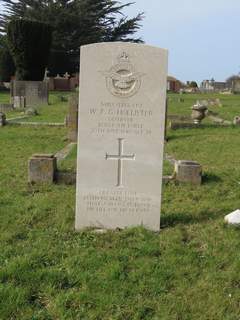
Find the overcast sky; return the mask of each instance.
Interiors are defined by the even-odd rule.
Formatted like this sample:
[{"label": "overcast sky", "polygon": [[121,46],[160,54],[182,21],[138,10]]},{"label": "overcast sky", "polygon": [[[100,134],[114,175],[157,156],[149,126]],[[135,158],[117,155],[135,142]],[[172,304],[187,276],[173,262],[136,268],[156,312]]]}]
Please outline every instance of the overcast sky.
[{"label": "overcast sky", "polygon": [[[135,0],[135,4],[125,11],[130,17],[140,11],[144,11],[146,16],[143,22],[143,27],[139,33],[147,44],[153,45],[169,49],[169,73],[183,81],[190,80],[200,81],[214,77],[218,81],[225,80],[229,75],[239,73],[240,69],[240,0]],[[123,4],[130,1],[123,0]]]}]

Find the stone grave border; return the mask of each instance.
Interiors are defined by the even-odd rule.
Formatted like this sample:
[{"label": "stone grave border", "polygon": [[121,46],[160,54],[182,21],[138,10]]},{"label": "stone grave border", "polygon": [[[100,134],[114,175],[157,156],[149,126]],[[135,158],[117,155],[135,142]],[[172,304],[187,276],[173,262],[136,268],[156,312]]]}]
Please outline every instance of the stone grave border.
[{"label": "stone grave border", "polygon": [[[56,163],[53,174],[53,179],[50,181],[48,177],[50,172],[46,171],[43,175],[32,172],[33,168],[35,168],[35,170],[40,170],[41,174],[42,172],[42,168],[40,164],[40,166],[36,166],[32,165],[32,161],[37,160],[37,161],[41,161],[43,163],[44,161],[49,162],[49,155],[45,154],[32,155],[29,160],[28,162],[29,168],[29,174],[28,181],[31,183],[43,183],[47,181],[49,183],[67,184],[68,185],[76,184],[76,172],[72,171],[73,172],[66,172],[58,170],[58,164],[66,158],[77,144],[77,143],[70,142],[70,143],[65,146],[64,148],[52,155],[51,156],[52,161]],[[36,176],[37,177],[41,176],[42,180],[41,182],[39,179],[35,181],[30,177],[32,176]]]},{"label": "stone grave border", "polygon": [[[164,160],[168,161],[170,164],[174,166],[174,170],[172,175],[170,176],[164,176],[163,178],[163,182],[167,182],[174,181],[189,183],[199,185],[201,185],[202,181],[202,166],[198,163],[194,161],[188,160],[177,160],[173,157],[170,155],[166,153],[164,153]],[[196,175],[200,173],[201,173],[200,177],[198,176],[199,177],[196,176],[191,179],[189,179],[185,177],[183,179],[182,173],[187,171],[184,170],[188,170],[188,167],[190,171],[192,170]]]},{"label": "stone grave border", "polygon": [[[186,129],[197,128],[202,127],[202,124],[194,124],[190,116],[184,116],[173,114],[169,114],[167,118],[169,121],[169,128],[173,130],[182,129]],[[235,126],[237,125],[233,123],[233,121],[226,120],[216,115],[214,112],[208,111],[207,115],[206,113],[206,118],[209,118],[215,125],[228,126]]]},{"label": "stone grave border", "polygon": [[23,116],[16,117],[14,118],[10,118],[6,120],[6,123],[11,125],[11,124],[15,125],[24,126],[50,126],[61,127],[65,127],[66,125],[66,123],[65,122],[61,123],[42,122],[32,122],[22,121],[20,120],[24,120],[30,117],[33,117],[30,115],[25,115]]},{"label": "stone grave border", "polygon": [[65,123],[58,123],[42,122],[29,122],[25,121],[25,122],[23,121],[7,120],[7,123],[21,126],[33,126],[38,127],[36,126],[42,127],[40,126],[45,126],[52,127],[50,126],[57,127],[65,127]]}]

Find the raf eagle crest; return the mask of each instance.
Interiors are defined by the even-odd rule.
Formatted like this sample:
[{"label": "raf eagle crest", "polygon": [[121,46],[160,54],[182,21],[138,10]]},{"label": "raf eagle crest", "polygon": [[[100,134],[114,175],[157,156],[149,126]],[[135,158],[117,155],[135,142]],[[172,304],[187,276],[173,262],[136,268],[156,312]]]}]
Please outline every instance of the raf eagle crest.
[{"label": "raf eagle crest", "polygon": [[117,97],[123,98],[127,98],[132,96],[136,94],[140,88],[144,74],[139,72],[136,72],[134,66],[130,62],[129,55],[124,51],[118,58],[118,63],[112,67],[108,72],[102,72],[106,79],[106,84],[108,89],[111,94]]}]

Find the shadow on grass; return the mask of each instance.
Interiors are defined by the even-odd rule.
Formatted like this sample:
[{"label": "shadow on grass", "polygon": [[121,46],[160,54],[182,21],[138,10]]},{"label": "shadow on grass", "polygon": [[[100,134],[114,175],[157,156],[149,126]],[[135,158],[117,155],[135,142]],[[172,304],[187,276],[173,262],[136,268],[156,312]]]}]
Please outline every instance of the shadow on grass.
[{"label": "shadow on grass", "polygon": [[58,170],[56,173],[56,181],[58,184],[69,185],[76,185],[76,172],[72,170],[68,169],[64,169],[66,170]]},{"label": "shadow on grass", "polygon": [[203,223],[207,221],[217,219],[219,215],[217,211],[213,216],[212,212],[209,212],[205,211],[202,213],[197,214],[199,215],[194,215],[190,213],[178,213],[162,215],[161,218],[161,229],[171,228],[176,226],[179,225],[188,225],[192,224]]},{"label": "shadow on grass", "polygon": [[222,182],[222,179],[220,177],[210,173],[205,173],[202,177],[202,184],[217,183]]},{"label": "shadow on grass", "polygon": [[179,139],[182,138],[189,138],[193,137],[193,134],[189,134],[185,135],[185,133],[183,136],[175,135],[168,134],[165,141],[167,142],[167,143],[172,141],[173,140]]},{"label": "shadow on grass", "polygon": [[[185,128],[174,130],[168,129],[167,134],[167,142],[169,142],[173,140],[190,138],[192,137],[199,136],[199,130],[202,129],[212,129],[217,130],[221,129],[224,130],[227,128],[233,129],[238,129],[239,127],[232,125],[228,125],[210,124],[204,124],[200,126],[195,128]],[[181,134],[177,134],[177,131],[181,131]],[[201,134],[204,134],[204,131],[202,131]]]}]

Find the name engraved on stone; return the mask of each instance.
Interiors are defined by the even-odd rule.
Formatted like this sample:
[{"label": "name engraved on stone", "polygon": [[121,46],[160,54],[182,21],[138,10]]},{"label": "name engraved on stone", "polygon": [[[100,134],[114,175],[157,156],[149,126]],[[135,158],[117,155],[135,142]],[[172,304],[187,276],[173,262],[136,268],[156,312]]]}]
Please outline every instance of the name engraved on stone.
[{"label": "name engraved on stone", "polygon": [[118,155],[112,155],[106,154],[106,160],[116,160],[118,161],[118,165],[117,182],[117,187],[123,187],[123,161],[129,161],[134,160],[136,159],[135,154],[129,155],[124,155],[123,149],[124,145],[124,140],[123,138],[119,138],[118,141],[118,148],[119,150]]}]

